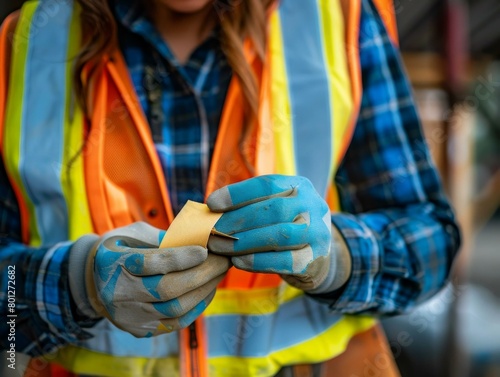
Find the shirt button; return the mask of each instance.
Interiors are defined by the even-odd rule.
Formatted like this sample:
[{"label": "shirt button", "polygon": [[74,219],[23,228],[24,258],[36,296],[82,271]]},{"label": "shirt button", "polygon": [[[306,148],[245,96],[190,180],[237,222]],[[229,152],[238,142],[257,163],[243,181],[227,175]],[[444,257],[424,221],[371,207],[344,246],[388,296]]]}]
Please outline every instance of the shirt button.
[{"label": "shirt button", "polygon": [[158,210],[155,208],[151,209],[148,213],[148,216],[151,218],[153,218],[157,216],[158,214]]}]

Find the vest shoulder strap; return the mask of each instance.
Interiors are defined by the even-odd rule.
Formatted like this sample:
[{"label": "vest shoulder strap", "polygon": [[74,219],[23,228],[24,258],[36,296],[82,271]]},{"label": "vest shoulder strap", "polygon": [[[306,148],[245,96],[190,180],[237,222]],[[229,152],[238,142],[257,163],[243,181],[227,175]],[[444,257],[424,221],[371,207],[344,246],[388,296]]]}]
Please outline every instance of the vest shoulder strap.
[{"label": "vest shoulder strap", "polygon": [[389,34],[394,43],[398,44],[398,35],[396,18],[393,0],[373,0],[384,23]]},{"label": "vest shoulder strap", "polygon": [[15,31],[19,18],[20,11],[16,11],[7,17],[0,28],[0,152],[2,151],[3,141],[3,131],[8,90],[9,81],[10,63],[12,48],[13,35]]},{"label": "vest shoulder strap", "polygon": [[[394,43],[398,44],[399,39],[398,35],[396,17],[393,0],[372,0],[376,7],[381,17],[390,36]],[[362,0],[340,0],[345,18],[347,20],[352,20],[352,17],[359,16],[359,10],[361,7]]]},{"label": "vest shoulder strap", "polygon": [[[5,124],[7,102],[11,68],[11,62],[14,38],[20,17],[20,11],[16,11],[7,17],[0,28],[0,156],[5,166],[4,151],[4,146]],[[23,241],[27,242],[29,238],[29,230],[27,224],[29,220],[28,210],[23,200],[21,192],[15,183],[11,179],[11,186],[15,193],[18,203],[21,215],[22,231],[22,237]]]}]

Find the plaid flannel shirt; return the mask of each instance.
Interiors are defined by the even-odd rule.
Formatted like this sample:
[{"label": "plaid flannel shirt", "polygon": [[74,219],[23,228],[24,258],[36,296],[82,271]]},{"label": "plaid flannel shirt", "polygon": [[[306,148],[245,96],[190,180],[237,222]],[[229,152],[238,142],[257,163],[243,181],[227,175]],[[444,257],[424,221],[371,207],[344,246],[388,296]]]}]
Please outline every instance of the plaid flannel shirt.
[{"label": "plaid flannel shirt", "polygon": [[[407,310],[435,293],[443,286],[460,243],[459,231],[454,216],[446,199],[423,136],[408,82],[397,49],[391,41],[371,0],[363,0],[359,42],[363,85],[364,89],[359,117],[351,144],[335,179],[340,195],[343,212],[332,214],[332,222],[342,233],[352,256],[352,275],[343,289],[320,297],[336,312],[354,314],[358,313],[393,314]],[[121,44],[136,89],[152,127],[172,198],[177,210],[187,198],[200,199],[225,94],[231,73],[214,40],[210,39],[196,50],[187,64],[182,68],[148,21],[139,15],[121,12],[119,5],[116,9],[122,27],[128,30],[122,37]],[[73,343],[88,336],[84,328],[94,324],[75,317],[68,282],[68,259],[71,242],[42,248],[31,248],[22,244],[18,206],[2,166],[0,173],[0,264],[2,272],[0,280],[0,314],[4,319],[8,313],[7,282],[7,266],[16,265],[17,328],[16,351],[38,356],[66,343]],[[142,84],[148,74],[148,67],[157,63],[160,58],[158,82],[161,88],[161,109],[153,109]],[[7,335],[8,329],[4,321],[0,326],[0,344],[2,349],[8,349]],[[166,76],[160,71],[166,67],[170,71]],[[158,57],[151,63],[153,54]]]}]

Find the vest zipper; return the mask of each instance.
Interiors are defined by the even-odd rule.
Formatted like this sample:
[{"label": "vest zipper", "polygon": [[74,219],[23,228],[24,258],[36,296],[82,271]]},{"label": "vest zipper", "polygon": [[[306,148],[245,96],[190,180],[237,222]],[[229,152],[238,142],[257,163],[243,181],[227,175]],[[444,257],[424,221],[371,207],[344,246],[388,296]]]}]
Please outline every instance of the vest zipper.
[{"label": "vest zipper", "polygon": [[196,324],[192,323],[189,327],[189,344],[191,356],[191,366],[190,364],[191,372],[191,377],[200,377],[199,369],[198,356],[198,345],[199,347],[197,335]]},{"label": "vest zipper", "polygon": [[180,337],[180,359],[181,363],[180,368],[180,375],[183,377],[208,377],[209,375],[208,371],[207,348],[205,341],[204,331],[204,323],[202,318],[198,318],[195,322],[185,329],[181,330]]}]

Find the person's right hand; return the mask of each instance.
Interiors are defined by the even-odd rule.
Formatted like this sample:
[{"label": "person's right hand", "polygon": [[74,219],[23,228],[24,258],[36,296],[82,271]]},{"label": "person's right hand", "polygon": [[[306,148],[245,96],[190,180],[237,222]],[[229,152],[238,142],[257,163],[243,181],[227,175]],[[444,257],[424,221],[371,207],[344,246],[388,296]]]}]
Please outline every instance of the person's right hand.
[{"label": "person's right hand", "polygon": [[[173,248],[158,248],[165,232],[144,223],[135,223],[128,226],[114,230],[96,241],[94,237],[91,249],[87,254],[85,279],[87,302],[92,306],[80,311],[87,314],[92,309],[97,316],[105,316],[118,327],[138,337],[148,337],[187,327],[202,313],[214,297],[217,284],[222,280],[230,266],[230,262],[228,258],[208,254],[207,249],[199,246],[192,246]],[[78,289],[73,283],[71,289],[78,307],[82,306],[78,299],[81,294],[74,294]],[[80,242],[79,249],[85,243],[90,244],[88,239]],[[72,259],[81,259],[82,250],[75,250],[80,256]],[[70,256],[70,269],[72,261]]]}]

